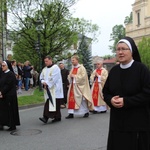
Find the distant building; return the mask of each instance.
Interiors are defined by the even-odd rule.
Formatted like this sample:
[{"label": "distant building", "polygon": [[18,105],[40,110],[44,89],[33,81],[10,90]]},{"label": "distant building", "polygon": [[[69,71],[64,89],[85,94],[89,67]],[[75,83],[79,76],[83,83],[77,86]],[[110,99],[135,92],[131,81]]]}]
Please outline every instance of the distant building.
[{"label": "distant building", "polygon": [[63,60],[61,61],[65,64],[66,68],[70,70],[72,66],[71,61],[71,56],[77,53],[80,45],[83,39],[83,35],[84,36],[84,40],[90,45],[88,45],[88,49],[91,53],[92,51],[92,45],[91,41],[92,39],[81,34],[78,34],[78,39],[77,43],[72,44],[70,48],[68,49],[63,51],[62,54],[63,55],[68,55],[69,58],[65,60]]},{"label": "distant building", "polygon": [[134,4],[132,6],[132,12],[133,18],[133,22],[126,25],[126,36],[130,36],[131,37],[135,40],[136,44],[140,41],[141,41],[142,37],[150,37],[150,0],[135,0]]},{"label": "distant building", "polygon": [[92,51],[92,46],[91,41],[92,39],[81,34],[78,34],[78,39],[77,43],[72,44],[70,48],[70,49],[64,51],[63,54],[67,53],[65,52],[72,54],[78,53],[77,52],[77,51],[79,48],[81,42],[82,42],[84,36],[84,40],[89,44],[88,46],[88,50],[91,51]]},{"label": "distant building", "polygon": [[104,59],[103,61],[103,65],[108,71],[109,72],[112,68],[115,64],[116,66],[116,58],[111,58],[107,59]]},{"label": "distant building", "polygon": [[113,66],[116,65],[116,58],[112,58],[104,59],[102,57],[98,56],[93,56],[93,70],[96,69],[96,64],[97,60],[99,60],[103,61],[103,67],[107,69],[109,72]]},{"label": "distant building", "polygon": [[7,33],[6,38],[7,36],[6,40],[7,38],[6,43],[5,52],[6,50],[5,54],[6,52],[6,58],[9,54],[13,55],[13,50],[14,42],[11,37],[10,34],[12,33],[8,30],[7,29]]}]

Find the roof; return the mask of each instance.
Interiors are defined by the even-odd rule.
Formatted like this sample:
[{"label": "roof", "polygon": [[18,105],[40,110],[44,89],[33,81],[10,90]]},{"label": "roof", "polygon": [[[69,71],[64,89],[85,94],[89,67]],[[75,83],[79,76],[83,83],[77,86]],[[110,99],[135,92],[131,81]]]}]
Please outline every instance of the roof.
[{"label": "roof", "polygon": [[112,58],[108,59],[104,59],[103,62],[103,63],[107,64],[105,63],[116,63],[116,58]]}]

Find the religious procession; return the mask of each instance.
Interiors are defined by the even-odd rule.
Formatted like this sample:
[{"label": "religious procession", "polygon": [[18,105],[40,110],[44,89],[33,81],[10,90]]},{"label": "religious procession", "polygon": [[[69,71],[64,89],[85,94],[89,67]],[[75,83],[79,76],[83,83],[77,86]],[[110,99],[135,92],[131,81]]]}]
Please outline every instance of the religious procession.
[{"label": "religious procession", "polygon": [[[52,59],[50,56],[46,56],[44,59],[45,66],[42,71],[39,77],[44,93],[45,105],[44,104],[43,116],[38,119],[44,123],[47,123],[49,118],[53,119],[52,122],[56,122],[61,121],[61,108],[68,108],[68,115],[66,115],[66,119],[74,118],[74,116],[81,116],[85,118],[89,117],[89,113],[106,113],[108,108],[106,104],[103,99],[102,89],[106,80],[108,75],[108,71],[103,67],[103,63],[100,59],[96,63],[96,69],[92,73],[89,81],[86,69],[82,64],[79,64],[79,56],[75,55],[71,57],[72,67],[70,71],[66,69],[63,62],[59,62],[59,64],[54,64]],[[17,95],[21,94],[23,89],[27,91],[38,84],[38,73],[30,63],[31,62],[27,61],[22,65],[19,61],[18,63],[14,60],[10,61],[6,60],[1,62],[0,75],[0,90],[1,98],[0,96],[1,101],[0,108],[1,106],[0,121],[0,127],[2,131],[5,126],[9,126],[8,131],[16,130],[16,126],[20,125],[19,112],[18,110]],[[90,81],[93,84],[90,90]]]},{"label": "religious procession", "polygon": [[[96,65],[96,69],[91,72],[90,78],[88,78],[87,72],[84,66],[79,63],[79,56],[74,54],[71,58],[72,68],[70,71],[66,69],[62,61],[55,65],[51,56],[45,56],[44,60],[45,66],[39,76],[39,80],[41,83],[43,89],[45,102],[43,112],[39,119],[42,123],[46,124],[50,121],[54,123],[63,121],[62,120],[61,108],[67,108],[68,115],[67,113],[64,119],[71,120],[78,116],[84,118],[88,118],[92,114],[98,114],[102,115],[109,110],[110,114],[109,131],[107,145],[107,150],[150,150],[150,73],[148,69],[142,62],[137,47],[133,39],[129,37],[123,37],[116,45],[116,55],[118,63],[108,72],[103,66],[103,61],[97,59]],[[15,127],[20,125],[20,120],[17,99],[16,78],[12,64],[7,60],[1,62],[0,77],[0,127],[2,131],[6,125],[8,127],[8,131],[18,130]],[[29,86],[29,81],[26,76],[25,90],[28,90]],[[27,70],[30,72],[33,68],[26,61]]]}]

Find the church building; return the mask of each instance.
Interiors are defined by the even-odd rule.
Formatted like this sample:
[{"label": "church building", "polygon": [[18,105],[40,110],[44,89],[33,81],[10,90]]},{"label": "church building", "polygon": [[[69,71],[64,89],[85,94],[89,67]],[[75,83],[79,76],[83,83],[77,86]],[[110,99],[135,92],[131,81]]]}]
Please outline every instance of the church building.
[{"label": "church building", "polygon": [[136,44],[140,41],[141,41],[143,37],[150,37],[150,0],[135,0],[134,4],[132,4],[132,15],[133,19],[132,23],[127,24],[126,27],[126,36],[130,36],[131,37],[135,40]]}]

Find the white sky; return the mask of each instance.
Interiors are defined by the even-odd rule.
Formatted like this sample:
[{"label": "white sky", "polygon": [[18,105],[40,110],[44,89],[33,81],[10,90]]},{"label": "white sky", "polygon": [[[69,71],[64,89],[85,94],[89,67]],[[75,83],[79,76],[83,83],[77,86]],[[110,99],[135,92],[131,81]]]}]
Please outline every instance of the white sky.
[{"label": "white sky", "polygon": [[80,18],[84,18],[88,20],[92,20],[92,23],[96,24],[100,27],[100,31],[101,33],[99,37],[98,38],[99,41],[97,43],[93,43],[92,48],[92,55],[95,56],[95,55],[102,56],[112,54],[111,51],[110,49],[109,51],[109,45],[112,45],[112,42],[108,41],[110,40],[110,35],[112,32],[112,28],[116,25],[120,25],[120,24],[124,25],[124,21],[125,17],[130,15],[130,13],[132,10],[132,4],[136,1],[134,0],[91,0],[80,0],[75,6],[75,12],[73,16],[76,17]]}]

